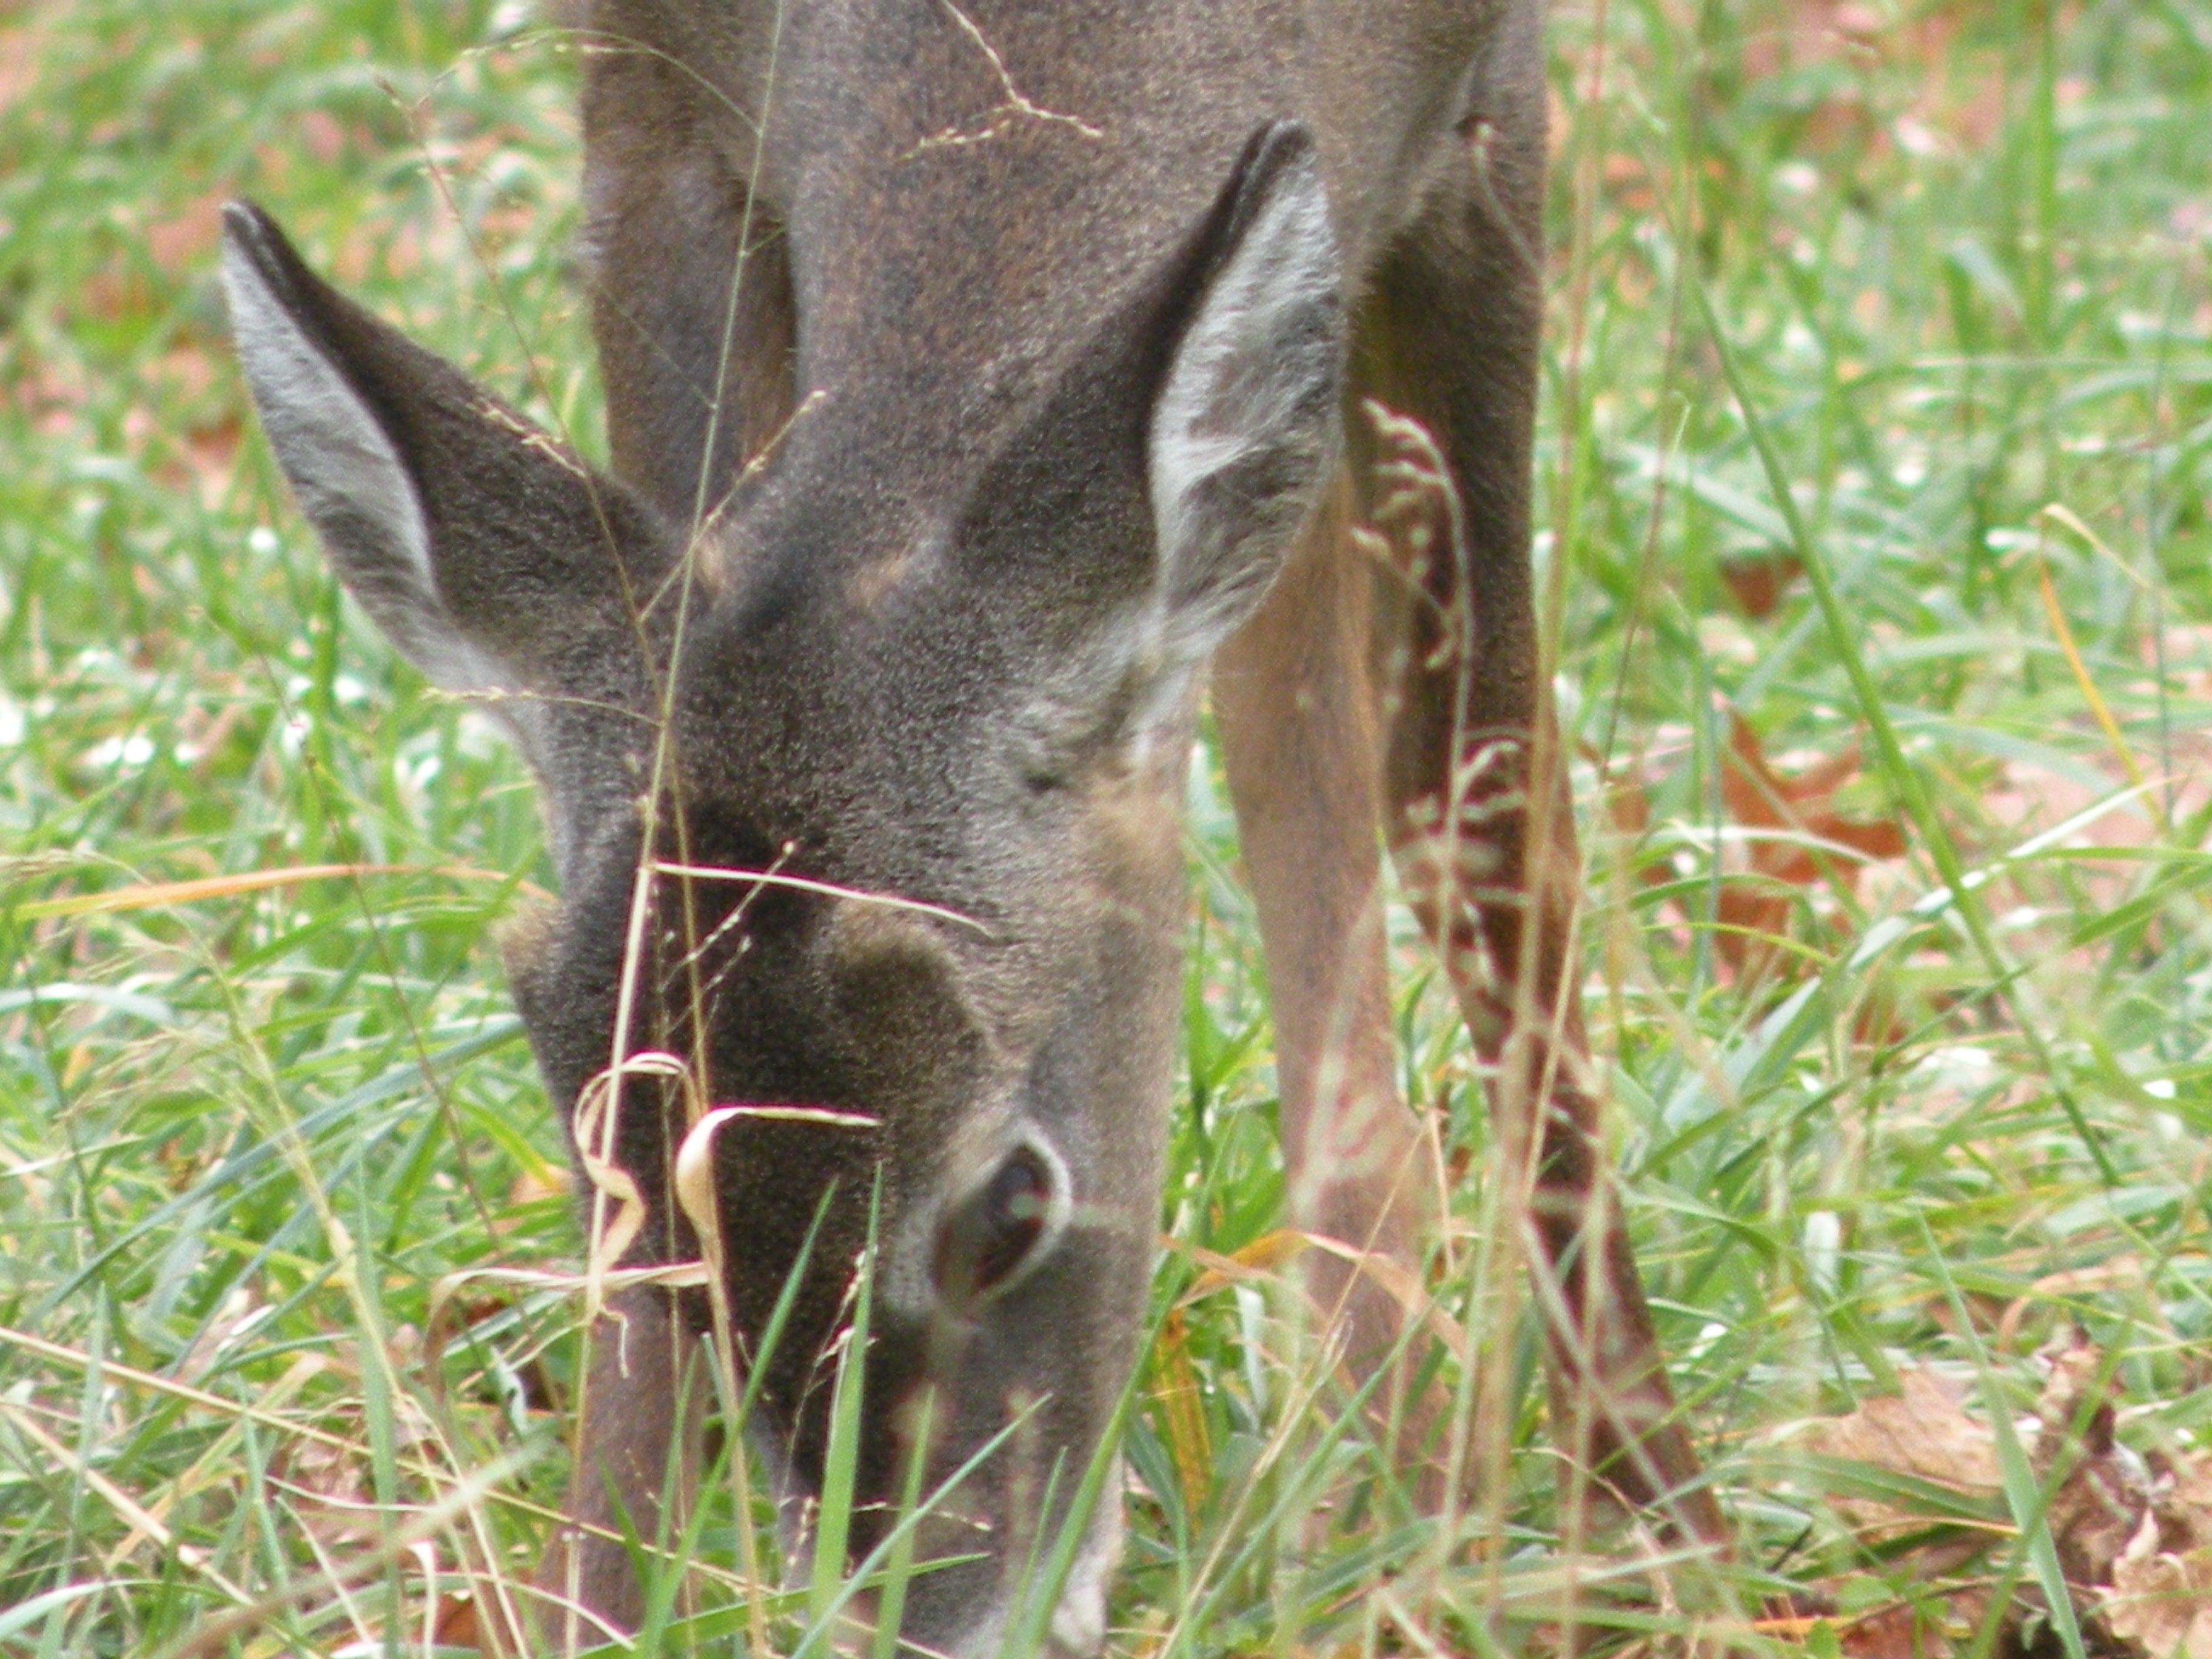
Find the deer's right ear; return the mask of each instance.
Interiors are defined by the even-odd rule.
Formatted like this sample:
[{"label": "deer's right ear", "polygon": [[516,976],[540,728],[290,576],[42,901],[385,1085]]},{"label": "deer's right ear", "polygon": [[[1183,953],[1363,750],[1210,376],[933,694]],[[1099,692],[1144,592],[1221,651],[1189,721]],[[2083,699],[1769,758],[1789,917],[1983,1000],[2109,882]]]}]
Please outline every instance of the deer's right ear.
[{"label": "deer's right ear", "polygon": [[[369,315],[309,271],[271,218],[249,204],[226,207],[222,270],[239,354],[272,450],[344,583],[402,653],[446,690],[634,704],[646,671],[637,611],[678,550],[673,536],[641,502],[492,398],[456,369]],[[545,771],[542,725],[524,705],[493,703]]]},{"label": "deer's right ear", "polygon": [[1341,265],[1314,139],[1303,124],[1282,121],[1257,133],[1221,205],[1198,275],[1197,291],[1156,398],[1150,426],[1149,483],[1159,538],[1158,595],[1168,656],[1197,659],[1209,653],[1260,604],[1326,480],[1340,447],[1340,415],[1346,347]]}]

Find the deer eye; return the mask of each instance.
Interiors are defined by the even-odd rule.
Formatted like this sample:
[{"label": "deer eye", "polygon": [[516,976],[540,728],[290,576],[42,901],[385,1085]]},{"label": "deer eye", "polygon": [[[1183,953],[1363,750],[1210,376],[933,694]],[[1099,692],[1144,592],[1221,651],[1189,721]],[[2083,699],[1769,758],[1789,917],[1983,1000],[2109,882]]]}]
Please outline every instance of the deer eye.
[{"label": "deer eye", "polygon": [[973,1306],[1011,1285],[1036,1253],[1052,1218],[1055,1182],[1054,1167],[1033,1147],[1021,1145],[1009,1153],[990,1176],[946,1216],[939,1229],[933,1271],[939,1293],[956,1306]]}]

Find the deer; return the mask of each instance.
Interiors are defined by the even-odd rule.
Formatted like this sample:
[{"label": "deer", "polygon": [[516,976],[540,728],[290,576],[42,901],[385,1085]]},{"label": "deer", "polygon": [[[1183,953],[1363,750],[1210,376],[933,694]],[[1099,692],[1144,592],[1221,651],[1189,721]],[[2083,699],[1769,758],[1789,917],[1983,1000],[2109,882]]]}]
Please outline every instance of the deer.
[{"label": "deer", "polygon": [[[259,208],[228,207],[222,264],[240,360],[276,460],[347,589],[430,682],[490,708],[538,781],[559,898],[502,939],[511,989],[555,1108],[586,1116],[577,1156],[636,1198],[622,1267],[668,1269],[714,1247],[714,1291],[627,1281],[593,1313],[571,1494],[544,1582],[604,1632],[635,1628],[645,1602],[623,1530],[653,1538],[698,1413],[678,1403],[719,1298],[744,1367],[783,1304],[748,1432],[796,1526],[820,1493],[828,1433],[823,1359],[848,1327],[860,1259],[872,1274],[851,1549],[879,1539],[904,1468],[968,1473],[925,1546],[960,1559],[911,1582],[896,1634],[917,1651],[973,1656],[1005,1642],[1036,1540],[1077,1529],[1041,1642],[1068,1656],[1097,1650],[1122,1529],[1116,1501],[1071,1509],[1137,1366],[1156,1255],[1186,925],[1181,808],[1199,712],[1209,698],[1267,963],[1291,1223],[1341,1249],[1306,1254],[1305,1284],[1352,1375],[1376,1378],[1426,1340],[1409,1300],[1445,1205],[1436,1138],[1399,1096],[1385,969],[1385,857],[1435,949],[1485,1066],[1502,1146],[1520,1148],[1529,1259],[1560,1430],[1598,1480],[1685,1538],[1720,1548],[1725,1528],[1671,1392],[1607,1164],[1577,988],[1577,834],[1540,649],[1529,556],[1547,134],[1539,0],[1233,1],[1158,8],[1028,0],[737,0],[696,6],[592,0],[581,17],[584,258],[612,464],[604,471],[324,283]],[[702,1216],[678,1203],[678,1158],[696,1153],[710,1195]]]}]

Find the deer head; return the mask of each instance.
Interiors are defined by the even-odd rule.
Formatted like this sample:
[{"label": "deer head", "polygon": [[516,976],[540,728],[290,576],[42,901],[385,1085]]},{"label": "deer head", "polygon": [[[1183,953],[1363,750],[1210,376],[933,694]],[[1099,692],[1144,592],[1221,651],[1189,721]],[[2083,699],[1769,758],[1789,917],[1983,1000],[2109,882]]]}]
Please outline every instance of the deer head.
[{"label": "deer head", "polygon": [[[275,453],[345,584],[399,650],[441,687],[487,700],[539,779],[561,899],[508,960],[514,992],[554,1102],[568,1106],[621,1051],[668,1049],[689,1067],[691,1099],[832,1108],[839,1120],[752,1115],[725,1122],[714,1146],[716,1199],[739,1352],[751,1355],[824,1200],[788,1325],[765,1365],[757,1435],[798,1516],[822,1479],[828,1370],[874,1193],[878,1246],[858,1498],[890,1503],[927,1394],[933,1484],[1004,1436],[927,1528],[922,1551],[977,1558],[914,1582],[902,1630],[927,1649],[974,1652],[994,1640],[1042,1528],[1049,1540],[1130,1377],[1153,1258],[1182,933],[1179,801],[1204,664],[1264,594],[1336,457],[1344,347],[1338,257],[1311,141],[1289,124],[1258,133],[1213,204],[956,492],[921,502],[882,489],[859,459],[896,440],[901,410],[832,386],[808,401],[706,527],[691,535],[311,275],[266,215],[230,208],[223,264],[240,356]],[[678,1260],[696,1245],[668,1200],[685,1091],[633,1079],[624,1091],[617,1152],[652,1209],[633,1260]],[[1051,1629],[1064,1647],[1095,1647],[1119,1517],[1110,1500],[1093,1518]]]}]

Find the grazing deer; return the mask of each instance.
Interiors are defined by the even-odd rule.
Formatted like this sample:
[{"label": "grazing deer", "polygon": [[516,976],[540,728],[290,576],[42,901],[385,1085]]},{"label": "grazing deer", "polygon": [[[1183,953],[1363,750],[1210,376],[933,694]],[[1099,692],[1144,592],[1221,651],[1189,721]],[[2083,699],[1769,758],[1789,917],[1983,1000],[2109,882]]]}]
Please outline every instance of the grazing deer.
[{"label": "grazing deer", "polygon": [[[912,1583],[901,1633],[921,1650],[974,1655],[1002,1639],[1022,1565],[1064,1516],[1136,1363],[1154,1254],[1184,929],[1178,805],[1207,675],[1271,979],[1284,1142],[1297,1226],[1342,1243],[1309,1276],[1365,1375],[1387,1364],[1441,1199],[1427,1137],[1395,1095],[1381,917],[1379,828],[1495,1079],[1504,1143],[1517,1148],[1557,1397],[1582,1409],[1581,1453],[1622,1496],[1711,1540],[1720,1523],[1674,1410],[1601,1154],[1573,983],[1577,854],[1539,665],[1528,554],[1545,116],[1535,0],[1111,5],[1098,0],[744,0],[716,7],[599,0],[584,27],[586,243],[616,476],[607,477],[317,279],[257,209],[229,210],[224,266],[240,354],[276,455],[344,581],[397,647],[443,688],[489,699],[541,781],[561,900],[507,945],[514,990],[556,1104],[591,1103],[595,1149],[643,1201],[632,1266],[697,1256],[672,1167],[705,1107],[728,1101],[815,1109],[715,1119],[710,1165],[728,1322],[748,1356],[790,1278],[795,1299],[761,1376],[756,1440],[794,1516],[821,1487],[827,1372],[874,1206],[878,1242],[857,1495],[881,1507],[896,1492],[928,1390],[932,1483],[1002,1436],[921,1546],[972,1559]],[[708,1318],[698,1293],[629,1289],[598,1325],[565,1550],[551,1576],[615,1627],[641,1615],[622,1523],[654,1534],[685,1360]],[[1090,1519],[1048,1625],[1059,1650],[1096,1649],[1121,1525],[1110,1498]]]}]

